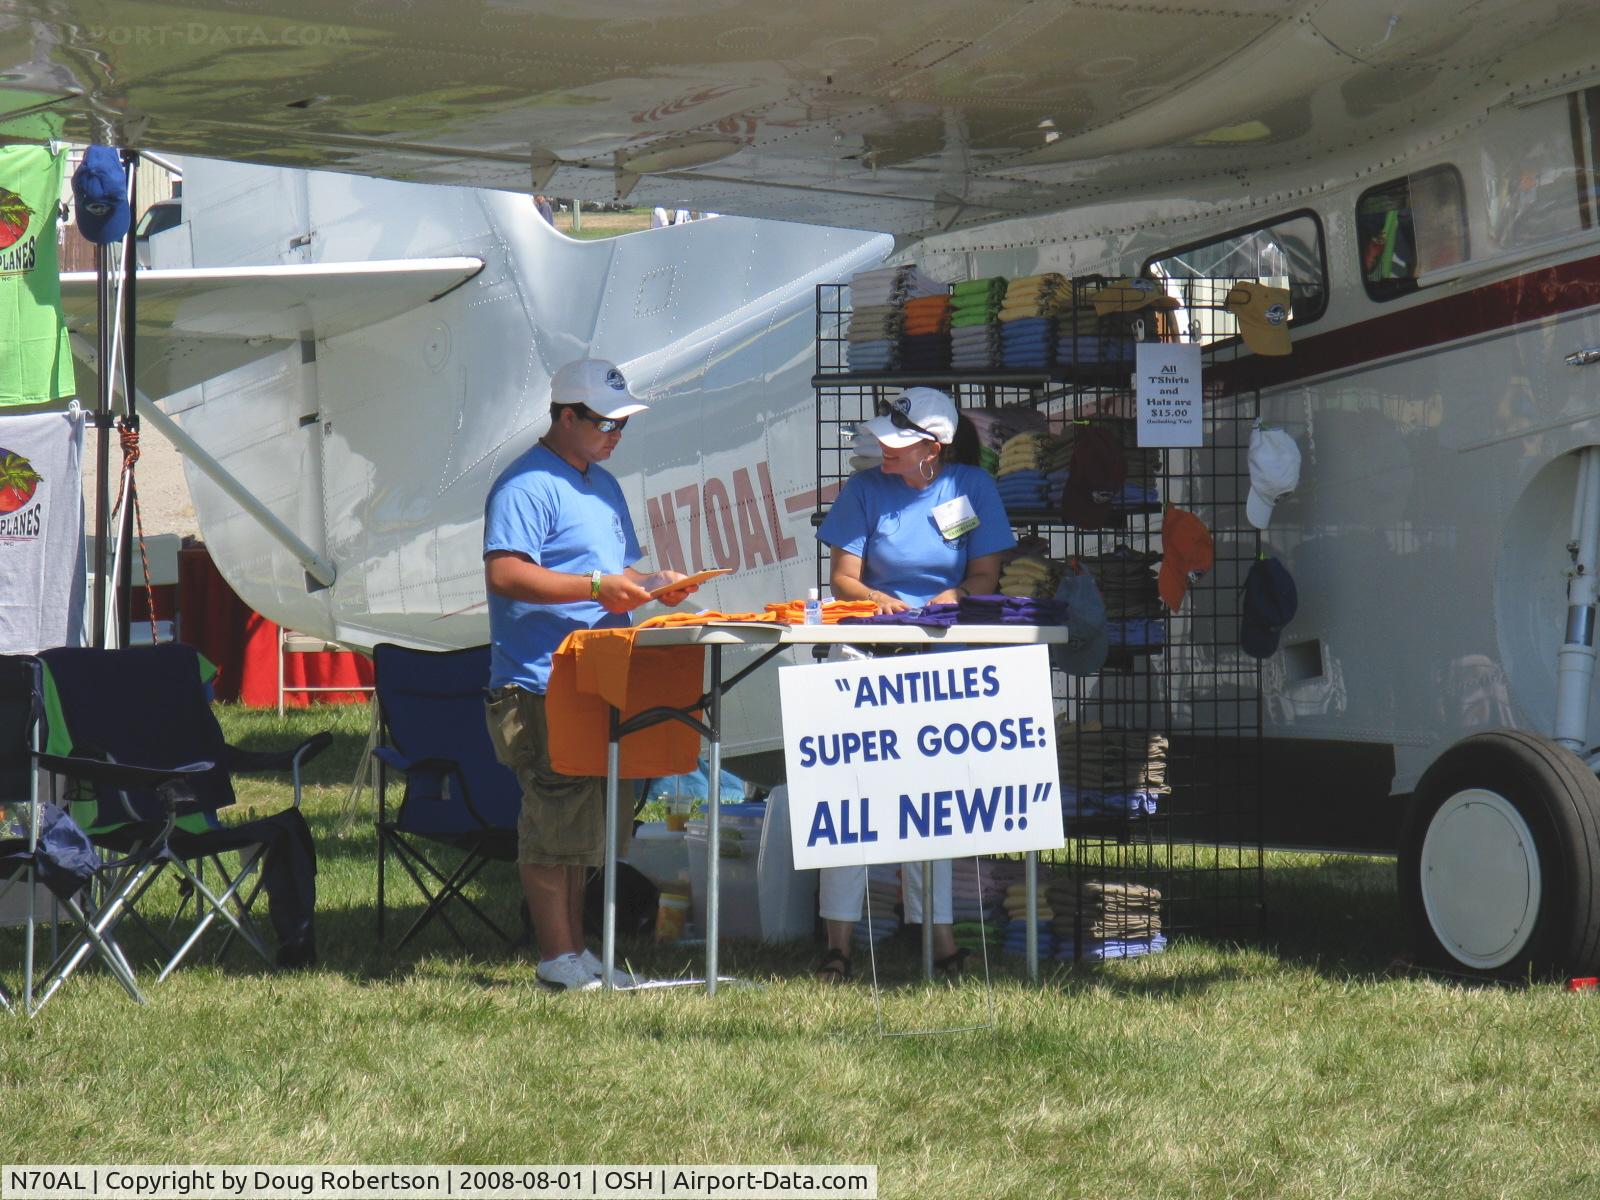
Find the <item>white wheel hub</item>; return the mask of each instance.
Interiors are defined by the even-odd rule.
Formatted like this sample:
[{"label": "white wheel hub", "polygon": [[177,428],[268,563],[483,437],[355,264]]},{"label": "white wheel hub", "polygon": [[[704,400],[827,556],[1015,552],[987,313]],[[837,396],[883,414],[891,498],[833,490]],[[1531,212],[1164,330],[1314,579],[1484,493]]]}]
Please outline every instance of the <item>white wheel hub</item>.
[{"label": "white wheel hub", "polygon": [[1492,970],[1514,959],[1525,947],[1537,919],[1542,884],[1538,854],[1530,828],[1515,807],[1498,793],[1482,789],[1467,789],[1452,795],[1432,818],[1423,843],[1420,864],[1422,902],[1432,929],[1444,948],[1467,967]]}]

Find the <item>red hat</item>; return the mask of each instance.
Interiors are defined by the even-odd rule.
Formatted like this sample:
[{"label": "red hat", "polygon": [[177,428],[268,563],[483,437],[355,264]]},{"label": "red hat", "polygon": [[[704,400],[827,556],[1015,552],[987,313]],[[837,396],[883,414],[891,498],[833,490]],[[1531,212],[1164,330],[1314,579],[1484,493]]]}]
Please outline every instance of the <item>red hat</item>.
[{"label": "red hat", "polygon": [[1081,528],[1104,528],[1111,511],[1112,503],[1120,494],[1126,478],[1124,451],[1116,437],[1104,428],[1092,426],[1078,431],[1070,459],[1068,477],[1063,490],[1062,511],[1066,522]]},{"label": "red hat", "polygon": [[1176,611],[1181,605],[1189,585],[1199,581],[1199,577],[1212,568],[1214,560],[1213,541],[1209,530],[1193,513],[1170,507],[1164,515],[1161,532],[1163,555],[1158,577],[1158,589],[1162,600],[1170,610]]}]

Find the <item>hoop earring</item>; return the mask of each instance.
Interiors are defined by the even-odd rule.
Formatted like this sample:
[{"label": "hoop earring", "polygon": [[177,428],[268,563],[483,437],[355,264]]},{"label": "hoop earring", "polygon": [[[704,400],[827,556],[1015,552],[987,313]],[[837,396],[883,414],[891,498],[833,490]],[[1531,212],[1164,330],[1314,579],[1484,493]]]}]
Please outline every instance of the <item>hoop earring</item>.
[{"label": "hoop earring", "polygon": [[918,461],[919,475],[926,481],[931,482],[935,477],[935,473],[929,469],[930,458],[926,458]]}]

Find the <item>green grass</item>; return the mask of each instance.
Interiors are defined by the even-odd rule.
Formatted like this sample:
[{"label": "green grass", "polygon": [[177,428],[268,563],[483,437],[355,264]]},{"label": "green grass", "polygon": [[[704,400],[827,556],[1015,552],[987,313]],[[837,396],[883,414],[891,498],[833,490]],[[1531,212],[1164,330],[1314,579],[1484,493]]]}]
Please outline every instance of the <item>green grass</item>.
[{"label": "green grass", "polygon": [[[371,824],[340,819],[366,726],[362,710],[335,710],[337,745],[314,764],[306,805],[319,842],[321,967],[305,975],[269,976],[236,954],[222,967],[191,966],[150,991],[148,1008],[132,1006],[102,972],[81,973],[35,1020],[0,1019],[0,1159],[9,1162],[330,1162],[877,1163],[882,1197],[1572,1197],[1600,1195],[1600,997],[1556,988],[1469,988],[1387,969],[1403,951],[1390,864],[1351,857],[1271,856],[1268,874],[1269,928],[1258,944],[1178,941],[1166,955],[1097,967],[1055,969],[1035,988],[1005,959],[991,986],[921,987],[909,951],[888,954],[880,1002],[865,983],[825,990],[810,980],[813,946],[725,946],[723,969],[756,985],[627,995],[546,995],[533,984],[530,964],[476,935],[465,953],[442,934],[397,954],[375,944]],[[291,716],[225,711],[230,736],[253,745],[277,744],[329,720],[329,711]],[[698,968],[700,951],[627,944],[636,967],[669,974]],[[937,1037],[881,1038],[883,1028],[921,1031],[994,1020],[992,1029]],[[281,784],[248,783],[241,802],[265,810],[284,798]],[[485,886],[504,914],[515,901],[509,871]]]}]

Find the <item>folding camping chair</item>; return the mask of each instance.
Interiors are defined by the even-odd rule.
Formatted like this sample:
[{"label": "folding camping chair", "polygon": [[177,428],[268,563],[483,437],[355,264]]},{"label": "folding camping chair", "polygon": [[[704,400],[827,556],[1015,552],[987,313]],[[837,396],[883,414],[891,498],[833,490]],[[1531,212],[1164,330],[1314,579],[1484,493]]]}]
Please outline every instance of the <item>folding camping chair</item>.
[{"label": "folding camping chair", "polygon": [[[228,744],[210,706],[195,649],[171,643],[114,650],[62,648],[40,654],[60,708],[64,735],[76,755],[147,767],[203,760],[209,769],[183,777],[173,801],[164,801],[145,788],[121,787],[77,773],[93,802],[88,831],[98,848],[119,855],[112,868],[149,861],[156,864],[127,895],[134,917],[156,941],[164,959],[157,982],[176,969],[216,920],[228,927],[216,956],[220,958],[236,936],[270,965],[305,965],[314,960],[315,851],[301,813],[301,766],[332,742],[325,731],[284,752],[251,752]],[[268,817],[224,825],[216,813],[234,803],[233,772],[292,771],[294,806]],[[175,947],[137,907],[151,887],[166,870],[177,876],[181,901],[167,933],[193,917],[189,931]],[[264,889],[280,945],[276,958],[268,951],[250,915],[251,903]],[[239,865],[230,872],[220,856],[237,850]],[[173,824],[166,810],[176,804],[178,822]]]},{"label": "folding camping chair", "polygon": [[[41,800],[38,788],[39,766],[54,773],[99,781],[109,786],[153,788],[172,811],[172,780],[210,770],[212,763],[197,763],[175,770],[150,770],[41,754],[43,692],[40,662],[31,656],[0,656],[0,810],[0,923],[21,926],[22,978],[20,993],[14,993],[0,980],[0,1007],[34,1015],[92,952],[136,1002],[145,1002],[114,934],[125,912],[129,891],[138,887],[153,865],[146,860],[119,872],[121,886],[102,886],[98,902],[91,900],[97,882],[104,883],[105,866],[82,831],[59,807]],[[47,925],[55,935],[63,925],[75,933],[42,971],[35,962],[39,933]]]},{"label": "folding camping chair", "polygon": [[[383,643],[373,650],[381,738],[373,754],[378,764],[378,934],[381,941],[385,931],[385,860],[391,851],[427,901],[425,907],[398,943],[402,947],[437,915],[460,944],[466,943],[445,912],[450,902],[458,902],[509,944],[515,941],[463,892],[489,861],[514,862],[521,791],[515,775],[497,760],[485,721],[484,698],[491,663],[487,646],[447,652],[420,651]],[[419,844],[423,839],[460,851],[460,859],[449,869],[427,858]],[[403,773],[407,783],[402,801],[391,813],[386,796],[388,771]]]}]

